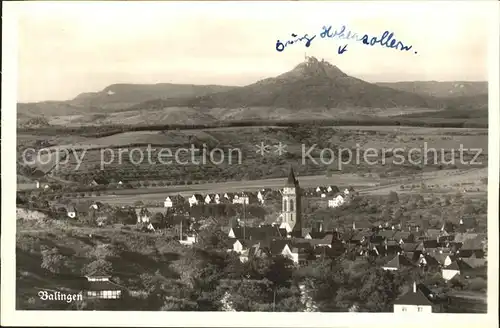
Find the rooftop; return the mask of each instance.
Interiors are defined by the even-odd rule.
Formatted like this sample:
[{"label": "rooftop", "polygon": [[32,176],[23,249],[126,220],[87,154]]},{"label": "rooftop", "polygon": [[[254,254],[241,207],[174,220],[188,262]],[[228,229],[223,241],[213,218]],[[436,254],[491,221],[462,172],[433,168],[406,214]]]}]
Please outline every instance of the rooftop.
[{"label": "rooftop", "polygon": [[428,305],[432,306],[433,304],[426,295],[422,292],[421,288],[423,287],[419,286],[416,289],[416,293],[412,290],[404,294],[395,301],[395,304],[406,305]]}]

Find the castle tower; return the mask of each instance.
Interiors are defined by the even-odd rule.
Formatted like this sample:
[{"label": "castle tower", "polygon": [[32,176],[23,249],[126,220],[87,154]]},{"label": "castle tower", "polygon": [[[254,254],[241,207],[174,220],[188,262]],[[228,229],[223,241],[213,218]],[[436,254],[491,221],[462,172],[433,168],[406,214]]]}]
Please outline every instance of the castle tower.
[{"label": "castle tower", "polygon": [[299,184],[295,177],[294,172],[291,167],[289,174],[283,190],[282,199],[282,215],[283,219],[282,223],[286,228],[292,232],[296,232],[300,234],[302,229],[301,214],[301,192]]}]

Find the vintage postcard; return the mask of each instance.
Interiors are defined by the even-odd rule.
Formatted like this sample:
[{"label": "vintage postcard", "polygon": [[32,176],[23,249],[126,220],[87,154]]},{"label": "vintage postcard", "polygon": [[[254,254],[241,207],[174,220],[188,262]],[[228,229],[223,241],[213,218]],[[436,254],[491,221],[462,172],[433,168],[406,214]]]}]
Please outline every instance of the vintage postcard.
[{"label": "vintage postcard", "polygon": [[494,1],[426,2],[48,2],[4,3],[2,65],[2,325],[286,327],[496,326],[498,310],[499,48],[499,3]]}]

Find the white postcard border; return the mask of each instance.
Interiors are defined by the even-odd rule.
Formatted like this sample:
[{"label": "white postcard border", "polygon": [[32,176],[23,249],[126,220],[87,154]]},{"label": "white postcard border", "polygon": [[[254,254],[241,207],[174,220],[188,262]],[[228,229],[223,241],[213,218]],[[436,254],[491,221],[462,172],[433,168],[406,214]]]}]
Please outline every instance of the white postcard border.
[{"label": "white postcard border", "polygon": [[[488,314],[451,314],[403,315],[388,313],[241,313],[229,312],[177,312],[109,311],[15,311],[15,284],[16,280],[15,255],[15,200],[16,170],[15,161],[11,160],[16,151],[16,141],[17,32],[16,14],[22,7],[33,5],[40,6],[44,4],[37,2],[3,2],[2,65],[2,151],[1,173],[2,192],[1,275],[1,324],[11,326],[35,326],[39,325],[62,326],[122,326],[126,327],[155,326],[172,326],[193,327],[197,326],[228,327],[242,326],[247,327],[276,327],[280,326],[295,327],[385,327],[390,326],[419,327],[428,326],[451,327],[498,326],[498,265],[498,260],[499,156],[500,126],[499,111],[499,89],[499,9],[498,2],[493,1],[486,3],[477,1],[476,4],[491,6],[491,29],[489,73],[489,139],[488,152],[489,158],[488,175],[488,258]],[[308,7],[319,3],[298,3],[274,2],[273,4],[260,2],[261,5],[282,7],[290,5]],[[217,5],[245,7],[248,3],[234,2]],[[204,2],[191,5],[206,6],[211,4]],[[106,5],[124,5],[119,2],[110,2]],[[358,6],[366,6],[368,2],[360,2]],[[450,1],[449,5],[455,6],[459,3]],[[141,2],[141,5],[155,5],[151,3]],[[430,6],[438,5],[435,0]],[[369,1],[372,6],[376,1]]]}]

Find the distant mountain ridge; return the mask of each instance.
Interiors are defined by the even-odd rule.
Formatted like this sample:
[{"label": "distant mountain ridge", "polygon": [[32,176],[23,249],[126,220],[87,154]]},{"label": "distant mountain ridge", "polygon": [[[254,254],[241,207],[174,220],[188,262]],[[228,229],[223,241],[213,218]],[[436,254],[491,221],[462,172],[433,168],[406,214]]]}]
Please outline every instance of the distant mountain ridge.
[{"label": "distant mountain ridge", "polygon": [[[113,84],[98,92],[83,93],[68,101],[52,101],[18,104],[18,125],[65,125],[150,124],[192,124],[222,121],[267,120],[346,119],[353,119],[357,117],[385,117],[443,110],[488,110],[487,82],[447,82],[425,81],[386,83],[370,83],[348,75],[336,66],[312,56],[289,71],[274,77],[267,78],[243,87],[214,85],[199,85],[166,83],[150,84]],[[43,118],[43,122],[33,121],[37,117]]]},{"label": "distant mountain ridge", "polygon": [[69,102],[75,106],[98,107],[108,106],[109,107],[115,107],[123,106],[127,107],[153,99],[159,99],[180,98],[200,96],[206,95],[212,93],[225,91],[233,89],[238,87],[215,85],[201,85],[183,84],[159,83],[157,84],[114,84],[109,86],[98,92],[82,93]]},{"label": "distant mountain ridge", "polygon": [[246,86],[212,94],[190,98],[149,101],[143,104],[135,105],[132,109],[160,108],[174,106],[180,106],[206,108],[224,108],[263,107],[297,109],[351,107],[378,108],[410,107],[431,108],[439,108],[439,102],[430,97],[377,85],[347,75],[337,67],[325,61],[320,61],[313,57],[309,57],[307,61],[299,64],[293,70],[272,78],[268,78]]},{"label": "distant mountain ridge", "polygon": [[416,93],[424,95],[439,97],[475,96],[488,94],[488,82],[484,81],[415,81],[409,82],[380,82],[375,84],[380,86],[389,87],[398,90]]}]

